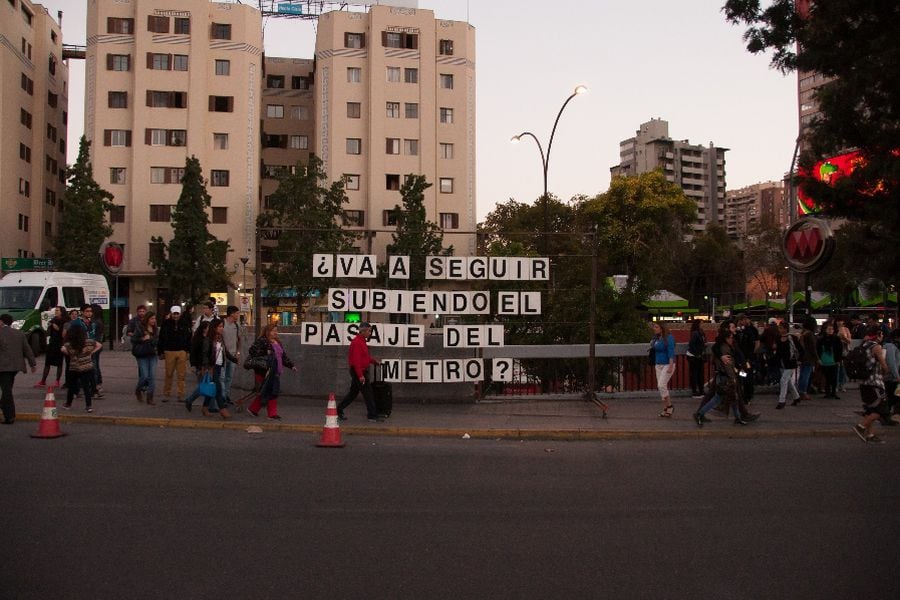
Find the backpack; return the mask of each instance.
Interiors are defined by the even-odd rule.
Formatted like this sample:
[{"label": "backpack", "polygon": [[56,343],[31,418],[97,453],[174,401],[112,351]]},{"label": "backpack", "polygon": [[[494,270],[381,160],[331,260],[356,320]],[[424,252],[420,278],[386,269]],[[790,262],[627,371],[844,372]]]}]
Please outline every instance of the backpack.
[{"label": "backpack", "polygon": [[850,379],[859,380],[863,380],[868,379],[870,375],[868,349],[875,345],[869,342],[864,342],[851,349],[849,353],[845,356],[843,362],[846,373]]}]

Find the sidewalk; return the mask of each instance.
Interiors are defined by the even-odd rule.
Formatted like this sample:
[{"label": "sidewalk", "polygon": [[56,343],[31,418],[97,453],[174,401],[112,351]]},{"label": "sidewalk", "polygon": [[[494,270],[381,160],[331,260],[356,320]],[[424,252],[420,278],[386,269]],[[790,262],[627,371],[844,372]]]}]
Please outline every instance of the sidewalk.
[{"label": "sidewalk", "polygon": [[[717,411],[710,412],[711,422],[700,428],[690,418],[699,402],[686,396],[672,395],[676,413],[672,419],[658,418],[662,403],[655,394],[600,396],[609,406],[608,418],[603,418],[601,409],[593,403],[577,399],[537,399],[533,397],[500,397],[483,401],[440,404],[430,403],[395,403],[393,414],[383,423],[369,423],[365,418],[365,408],[361,397],[346,410],[348,420],[340,423],[342,434],[442,437],[575,440],[718,438],[756,438],[824,436],[853,437],[852,425],[860,419],[854,412],[861,409],[857,389],[848,389],[839,400],[823,400],[820,394],[798,406],[774,411],[777,398],[769,393],[758,394],[752,404],[752,411],[763,413],[759,420],[746,426],[733,425],[732,418]],[[183,403],[163,401],[163,362],[157,368],[156,407],[136,402],[133,392],[136,376],[135,362],[130,353],[106,349],[102,355],[105,398],[93,400],[94,413],[86,414],[83,400],[76,400],[71,410],[62,409],[66,390],[54,391],[62,427],[71,422],[142,426],[241,430],[255,424],[264,430],[320,434],[324,423],[327,398],[314,399],[285,396],[279,398],[280,421],[266,419],[264,410],[255,418],[244,410],[227,421],[216,415],[203,418],[197,401],[192,413],[187,412]],[[17,425],[29,431],[40,418],[46,390],[31,387],[39,378],[44,361],[40,356],[38,373],[18,374],[14,391],[17,408]],[[877,433],[889,440],[899,428],[875,426]],[[195,385],[193,376],[189,373],[186,387],[189,393]],[[234,389],[232,396],[238,399],[244,392]],[[338,400],[346,390],[334,390]]]}]

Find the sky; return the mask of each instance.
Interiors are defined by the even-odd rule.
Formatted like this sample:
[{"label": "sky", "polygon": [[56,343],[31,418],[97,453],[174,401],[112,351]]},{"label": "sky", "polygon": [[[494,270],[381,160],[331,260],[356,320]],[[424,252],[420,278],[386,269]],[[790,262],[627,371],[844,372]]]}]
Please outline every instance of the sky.
[{"label": "sky", "polygon": [[[418,8],[435,11],[435,18],[468,21],[476,28],[476,115],[477,215],[479,222],[498,204],[512,199],[530,204],[542,194],[543,180],[540,153],[530,137],[513,146],[509,138],[526,130],[535,133],[546,150],[552,126],[560,107],[577,85],[587,85],[588,93],[573,98],[560,118],[549,159],[548,189],[564,202],[581,194],[591,197],[606,191],[610,181],[609,168],[618,163],[618,142],[633,136],[641,124],[655,117],[668,121],[671,138],[726,148],[726,188],[735,189],[758,182],[781,179],[790,166],[797,130],[796,75],[784,75],[769,67],[769,56],[748,54],[742,39],[743,27],[727,24],[721,9],[725,0],[646,0],[642,2],[554,0],[419,0]],[[311,58],[314,50],[315,22],[269,17],[264,22],[267,55]],[[74,161],[83,127],[84,61],[70,62],[69,130],[69,161]],[[52,15],[63,9],[63,43],[85,44],[85,0],[42,0]]]}]

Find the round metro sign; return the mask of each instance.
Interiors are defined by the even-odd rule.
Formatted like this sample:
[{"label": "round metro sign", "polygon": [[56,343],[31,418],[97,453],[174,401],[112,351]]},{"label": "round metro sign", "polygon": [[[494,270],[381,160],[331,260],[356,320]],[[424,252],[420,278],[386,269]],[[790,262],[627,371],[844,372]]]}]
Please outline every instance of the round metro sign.
[{"label": "round metro sign", "polygon": [[102,265],[108,272],[114,275],[120,271],[123,265],[124,253],[122,246],[114,242],[104,242],[101,246],[99,256]]},{"label": "round metro sign", "polygon": [[829,224],[823,219],[807,217],[800,220],[790,227],[785,233],[782,244],[782,251],[790,267],[795,270],[802,273],[811,273],[821,268],[830,258],[834,249],[834,236]]}]

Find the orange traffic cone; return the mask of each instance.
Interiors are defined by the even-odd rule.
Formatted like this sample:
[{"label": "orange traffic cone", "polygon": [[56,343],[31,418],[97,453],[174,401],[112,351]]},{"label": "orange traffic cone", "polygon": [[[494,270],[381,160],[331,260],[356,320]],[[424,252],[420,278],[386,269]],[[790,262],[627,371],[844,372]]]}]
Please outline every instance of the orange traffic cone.
[{"label": "orange traffic cone", "polygon": [[335,395],[331,393],[327,404],[326,413],[326,418],[320,441],[316,445],[319,447],[343,447],[346,445],[342,442],[338,420],[338,416]]},{"label": "orange traffic cone", "polygon": [[53,386],[48,386],[41,418],[37,432],[30,434],[34,438],[58,438],[67,435],[61,431],[59,426],[57,409],[53,392]]}]

